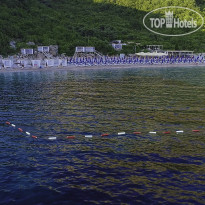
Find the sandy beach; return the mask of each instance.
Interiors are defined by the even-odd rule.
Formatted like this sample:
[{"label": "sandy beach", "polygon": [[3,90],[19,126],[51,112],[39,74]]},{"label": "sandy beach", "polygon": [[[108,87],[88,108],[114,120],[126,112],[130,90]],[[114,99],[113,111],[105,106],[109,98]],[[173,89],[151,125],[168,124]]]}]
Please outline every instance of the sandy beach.
[{"label": "sandy beach", "polygon": [[129,64],[117,65],[113,65],[89,66],[78,66],[72,65],[65,67],[52,67],[36,68],[32,67],[22,68],[4,68],[0,69],[0,73],[11,72],[18,72],[37,71],[64,71],[69,70],[94,69],[118,69],[137,68],[164,68],[189,67],[205,67],[205,64],[197,64],[191,63],[193,64],[188,63],[186,64],[165,64],[161,65],[157,64],[151,64],[153,65],[147,64],[140,65],[138,64]]}]

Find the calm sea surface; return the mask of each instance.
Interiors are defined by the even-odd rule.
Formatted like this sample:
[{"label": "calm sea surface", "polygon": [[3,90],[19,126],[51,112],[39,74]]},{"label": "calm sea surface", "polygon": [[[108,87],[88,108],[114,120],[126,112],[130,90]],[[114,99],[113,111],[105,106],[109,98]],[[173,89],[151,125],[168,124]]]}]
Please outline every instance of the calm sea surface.
[{"label": "calm sea surface", "polygon": [[[205,68],[139,68],[137,69],[116,69],[96,70],[46,71],[6,73],[0,73],[0,204],[5,205],[9,204],[27,205],[98,204],[205,204]],[[38,140],[18,131],[19,127],[33,135],[38,136]],[[6,120],[14,124],[16,128],[5,125]],[[125,136],[117,136],[118,132],[127,132]],[[65,139],[70,135],[75,135],[77,139]],[[93,135],[93,139],[86,139],[83,135]],[[110,133],[111,136],[101,137],[101,133]],[[49,137],[58,137],[55,141],[48,140]],[[176,130],[182,130],[185,132],[176,134]],[[196,129],[201,131],[197,133],[191,132]],[[162,134],[169,130],[172,134]],[[134,136],[133,132],[143,132]],[[158,134],[148,134],[152,131]]]}]

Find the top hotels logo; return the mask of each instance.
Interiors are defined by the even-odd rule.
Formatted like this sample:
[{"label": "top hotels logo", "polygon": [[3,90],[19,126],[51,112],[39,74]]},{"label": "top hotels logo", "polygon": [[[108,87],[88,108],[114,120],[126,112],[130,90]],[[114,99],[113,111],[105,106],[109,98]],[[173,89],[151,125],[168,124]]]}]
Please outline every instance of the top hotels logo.
[{"label": "top hotels logo", "polygon": [[[195,32],[200,29],[203,25],[204,24],[204,20],[202,16],[197,12],[191,9],[183,7],[171,6],[169,7],[164,7],[156,9],[150,12],[144,17],[143,22],[144,26],[150,31],[156,34],[162,35],[165,36],[182,36],[190,34]],[[185,18],[181,19],[180,16],[185,16],[188,18]]]},{"label": "top hotels logo", "polygon": [[168,12],[165,11],[166,21],[166,28],[172,28],[173,20],[173,10],[171,13],[170,11]]}]

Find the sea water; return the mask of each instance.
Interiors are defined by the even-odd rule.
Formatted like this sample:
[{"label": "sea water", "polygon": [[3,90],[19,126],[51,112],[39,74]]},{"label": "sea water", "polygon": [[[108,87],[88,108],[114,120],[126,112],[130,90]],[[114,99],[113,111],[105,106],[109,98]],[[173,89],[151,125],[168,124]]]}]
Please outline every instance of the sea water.
[{"label": "sea water", "polygon": [[[166,204],[204,204],[205,198],[205,68],[144,68],[122,69],[75,69],[68,71],[45,71],[4,73],[0,73],[0,204],[27,204],[31,205],[38,204]],[[5,125],[6,120],[12,123],[17,127]],[[101,137],[102,133],[109,133],[109,136]],[[201,131],[196,133],[191,131],[196,129]],[[18,128],[22,128],[24,132],[19,132]],[[67,136],[76,136],[69,140]],[[177,129],[184,132],[177,133]],[[132,134],[137,131],[141,134]],[[84,136],[93,136],[88,139]],[[31,138],[33,134],[37,139]],[[122,132],[126,134],[118,136]],[[163,134],[165,131],[171,134]],[[24,133],[29,132],[30,136]],[[151,135],[150,132],[157,132]]]}]

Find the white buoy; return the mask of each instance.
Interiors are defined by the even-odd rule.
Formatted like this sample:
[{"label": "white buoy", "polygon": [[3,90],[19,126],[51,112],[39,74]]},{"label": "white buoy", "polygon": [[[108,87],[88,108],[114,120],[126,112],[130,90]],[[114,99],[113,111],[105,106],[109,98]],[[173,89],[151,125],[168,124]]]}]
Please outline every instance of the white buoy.
[{"label": "white buoy", "polygon": [[52,140],[56,140],[58,138],[54,137],[50,137],[47,139]]},{"label": "white buoy", "polygon": [[92,138],[94,136],[90,135],[85,135],[86,138]]},{"label": "white buoy", "polygon": [[12,124],[11,125],[12,127],[16,127],[16,125]]},{"label": "white buoy", "polygon": [[119,132],[118,135],[125,135],[127,133],[123,132]]},{"label": "white buoy", "polygon": [[149,132],[149,134],[156,134],[156,132]]},{"label": "white buoy", "polygon": [[30,136],[31,134],[28,132],[25,133]]},{"label": "white buoy", "polygon": [[182,130],[178,130],[180,131],[176,131],[176,133],[183,133],[185,131]]}]

